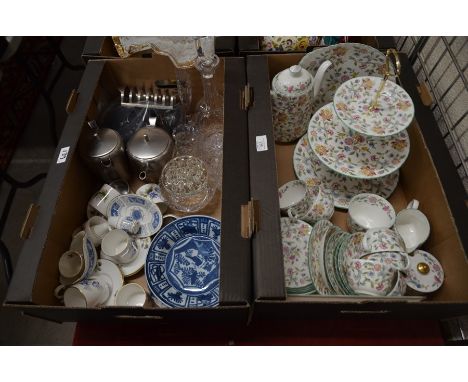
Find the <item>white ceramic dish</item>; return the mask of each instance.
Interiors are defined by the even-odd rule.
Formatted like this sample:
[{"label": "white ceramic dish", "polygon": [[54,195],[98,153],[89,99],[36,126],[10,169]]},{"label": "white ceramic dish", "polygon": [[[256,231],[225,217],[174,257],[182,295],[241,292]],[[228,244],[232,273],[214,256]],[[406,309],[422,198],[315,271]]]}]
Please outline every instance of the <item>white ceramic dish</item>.
[{"label": "white ceramic dish", "polygon": [[414,117],[414,105],[408,93],[400,86],[390,81],[386,81],[375,108],[370,108],[381,84],[384,79],[377,77],[365,76],[352,79],[345,82],[338,89],[334,97],[334,107],[337,114],[341,121],[350,129],[362,134],[379,137],[385,137],[394,135],[406,129],[410,124]]},{"label": "white ceramic dish", "polygon": [[366,192],[377,194],[385,198],[389,197],[398,185],[399,175],[399,170],[381,178],[375,179],[358,179],[349,177],[332,170],[323,164],[318,158],[311,148],[306,134],[297,143],[294,151],[293,162],[296,175],[299,179],[305,181],[309,187],[320,185],[332,191],[334,199],[334,204],[336,208],[347,209],[351,198],[358,194]]},{"label": "white ceramic dish", "polygon": [[327,104],[317,111],[310,121],[308,132],[309,141],[313,151],[324,165],[346,176],[363,179],[374,179],[389,175],[398,170],[404,163],[409,155],[410,145],[408,133],[403,131],[390,137],[379,138],[362,135],[351,131],[344,126],[336,114],[332,104]]}]

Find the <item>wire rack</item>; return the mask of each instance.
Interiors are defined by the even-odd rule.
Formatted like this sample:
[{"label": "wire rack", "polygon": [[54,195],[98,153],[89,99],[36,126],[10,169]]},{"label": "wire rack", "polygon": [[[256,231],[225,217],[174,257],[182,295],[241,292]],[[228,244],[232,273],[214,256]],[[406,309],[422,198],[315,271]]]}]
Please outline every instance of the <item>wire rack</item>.
[{"label": "wire rack", "polygon": [[426,84],[431,93],[433,102],[431,108],[437,121],[439,128],[468,195],[468,83],[467,79],[468,65],[468,37],[395,37],[396,46],[399,51],[406,53],[420,82]]}]

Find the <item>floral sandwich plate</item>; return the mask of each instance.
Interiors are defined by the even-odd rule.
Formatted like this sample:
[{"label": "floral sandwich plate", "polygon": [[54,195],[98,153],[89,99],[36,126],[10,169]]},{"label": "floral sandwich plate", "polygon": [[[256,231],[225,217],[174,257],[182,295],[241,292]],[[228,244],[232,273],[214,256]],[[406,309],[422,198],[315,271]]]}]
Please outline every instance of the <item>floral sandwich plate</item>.
[{"label": "floral sandwich plate", "polygon": [[399,169],[393,173],[378,179],[362,179],[350,178],[330,169],[322,163],[311,149],[307,135],[304,135],[297,143],[294,151],[293,162],[296,175],[299,179],[305,181],[309,186],[322,185],[327,189],[331,190],[333,194],[335,207],[344,209],[348,209],[349,201],[356,195],[364,192],[377,194],[387,199],[393,192],[398,184],[399,176]]},{"label": "floral sandwich plate", "polygon": [[371,179],[380,178],[391,174],[399,169],[404,163],[409,155],[410,143],[408,133],[403,131],[392,136],[379,138],[367,136],[351,131],[344,126],[336,114],[332,103],[324,106],[316,112],[309,123],[308,136],[312,149],[322,163],[331,169],[346,176],[361,179]]},{"label": "floral sandwich plate", "polygon": [[308,257],[312,280],[319,294],[324,295],[328,295],[332,294],[331,289],[326,277],[324,259],[324,246],[328,231],[334,225],[326,220],[321,220],[315,224],[313,228],[310,236],[308,249],[310,253]]},{"label": "floral sandwich plate", "polygon": [[415,111],[413,102],[407,92],[400,86],[390,81],[386,81],[376,105],[372,108],[369,106],[373,105],[374,99],[384,79],[377,77],[367,76],[352,79],[342,84],[338,89],[334,97],[334,104],[335,110],[339,118],[348,128],[365,135],[380,137],[385,137],[394,135],[406,129],[413,120]]},{"label": "floral sandwich plate", "polygon": [[153,235],[161,228],[162,222],[162,215],[160,209],[148,199],[144,197],[132,194],[127,194],[116,197],[109,206],[107,213],[107,217],[118,217],[123,219],[136,221],[140,224],[140,228],[135,235],[138,238],[148,237]]},{"label": "floral sandwich plate", "polygon": [[281,220],[282,245],[285,277],[285,284],[288,294],[294,295],[313,294],[316,290],[311,277],[308,259],[308,250],[309,238],[313,227],[301,220],[283,217]]},{"label": "floral sandwich plate", "polygon": [[[312,112],[316,111],[321,107],[333,101],[335,93],[339,86],[350,79],[362,76],[378,76],[383,77],[385,73],[385,63],[386,59],[385,54],[369,46],[357,43],[343,43],[327,47],[316,49],[304,56],[298,64],[310,72],[315,77],[317,70],[324,61],[329,60],[334,64],[328,69],[323,78],[321,86],[321,90],[313,102],[312,108]],[[393,80],[393,76],[389,79]]]},{"label": "floral sandwich plate", "polygon": [[151,243],[146,260],[145,271],[147,283],[153,297],[163,306],[179,308],[196,308],[217,306],[219,302],[219,274],[221,226],[220,221],[208,216],[195,216],[191,215],[174,221],[161,229]]}]

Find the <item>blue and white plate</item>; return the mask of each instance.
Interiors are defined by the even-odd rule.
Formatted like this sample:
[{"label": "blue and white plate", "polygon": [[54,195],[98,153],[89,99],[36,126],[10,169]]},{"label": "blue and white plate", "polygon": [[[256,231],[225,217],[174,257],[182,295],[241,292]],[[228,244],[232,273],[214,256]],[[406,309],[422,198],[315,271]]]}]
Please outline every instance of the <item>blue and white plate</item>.
[{"label": "blue and white plate", "polygon": [[152,241],[146,260],[145,273],[148,285],[153,297],[164,306],[180,308],[196,308],[217,306],[219,302],[219,275],[221,222],[209,216],[188,216],[179,219],[162,228]]},{"label": "blue and white plate", "polygon": [[162,227],[162,214],[159,208],[147,198],[132,194],[131,194],[117,196],[108,207],[107,217],[117,217],[129,220],[137,221],[140,225],[139,231],[134,235],[138,238],[148,237],[154,235]]}]

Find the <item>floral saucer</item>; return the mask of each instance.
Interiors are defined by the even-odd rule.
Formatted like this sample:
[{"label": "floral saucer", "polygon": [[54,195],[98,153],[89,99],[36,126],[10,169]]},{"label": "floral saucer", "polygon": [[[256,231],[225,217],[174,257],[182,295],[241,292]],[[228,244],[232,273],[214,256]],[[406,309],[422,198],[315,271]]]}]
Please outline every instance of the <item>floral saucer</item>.
[{"label": "floral saucer", "polygon": [[327,189],[331,190],[333,194],[335,208],[348,209],[349,201],[356,195],[364,192],[373,193],[388,198],[393,192],[398,184],[399,176],[399,170],[389,175],[376,179],[362,179],[350,178],[330,169],[322,163],[311,149],[307,135],[304,135],[297,143],[294,151],[293,162],[296,175],[299,179],[305,181],[309,187],[317,185],[322,185]]},{"label": "floral saucer", "polygon": [[151,242],[151,238],[147,237],[146,238],[136,239],[137,247],[138,245],[138,250],[137,255],[134,260],[129,263],[119,264],[120,269],[124,277],[128,277],[133,275],[139,272],[144,266],[148,252]]},{"label": "floral saucer", "polygon": [[[312,113],[316,112],[319,108],[333,101],[335,93],[339,86],[350,79],[362,76],[378,76],[383,77],[385,73],[385,65],[386,59],[385,54],[376,49],[369,46],[357,43],[342,43],[313,50],[302,58],[299,64],[308,71],[315,77],[317,70],[324,61],[329,60],[334,64],[326,72],[321,83],[321,90],[312,103]],[[389,78],[393,81],[393,76]]]},{"label": "floral saucer", "polygon": [[352,79],[342,84],[338,89],[334,97],[334,107],[338,116],[347,127],[359,133],[371,136],[382,137],[392,136],[406,129],[413,120],[415,111],[412,99],[404,89],[398,85],[387,80],[375,108],[370,108],[381,84],[384,79],[377,77],[367,76]]},{"label": "floral saucer", "polygon": [[108,218],[112,216],[121,217],[127,220],[137,221],[140,225],[138,232],[134,235],[138,238],[148,237],[154,235],[159,230],[162,225],[162,215],[160,209],[148,199],[138,195],[129,194],[116,197],[108,207],[107,216]]},{"label": "floral saucer", "polygon": [[328,295],[333,294],[326,278],[324,259],[324,249],[325,241],[328,231],[334,225],[326,220],[321,220],[315,224],[312,230],[309,241],[309,255],[308,257],[312,280],[319,294],[324,295]]},{"label": "floral saucer", "polygon": [[410,144],[408,133],[403,131],[390,137],[379,138],[362,135],[347,129],[342,123],[336,114],[332,103],[324,106],[316,112],[310,121],[308,131],[309,141],[314,152],[323,164],[337,172],[350,177],[362,179],[369,179],[380,178],[391,174],[399,169],[406,160],[409,154]]},{"label": "floral saucer", "polygon": [[311,292],[315,291],[310,272],[308,258],[308,248],[309,238],[312,230],[312,226],[298,219],[289,218],[283,217],[281,220],[282,245],[285,277],[285,285],[288,290],[289,294],[297,294],[296,290],[303,293],[306,291]]},{"label": "floral saucer", "polygon": [[191,215],[176,220],[161,229],[151,243],[146,260],[145,273],[147,283],[153,297],[163,306],[179,308],[196,308],[217,306],[219,302],[219,275],[220,253],[221,222],[211,217]]},{"label": "floral saucer", "polygon": [[97,263],[96,272],[95,270],[95,275],[103,274],[109,277],[112,283],[111,288],[111,292],[109,297],[103,305],[108,306],[115,305],[115,296],[121,287],[123,286],[124,282],[123,276],[118,266],[112,262],[108,260],[103,259],[99,259]]}]

